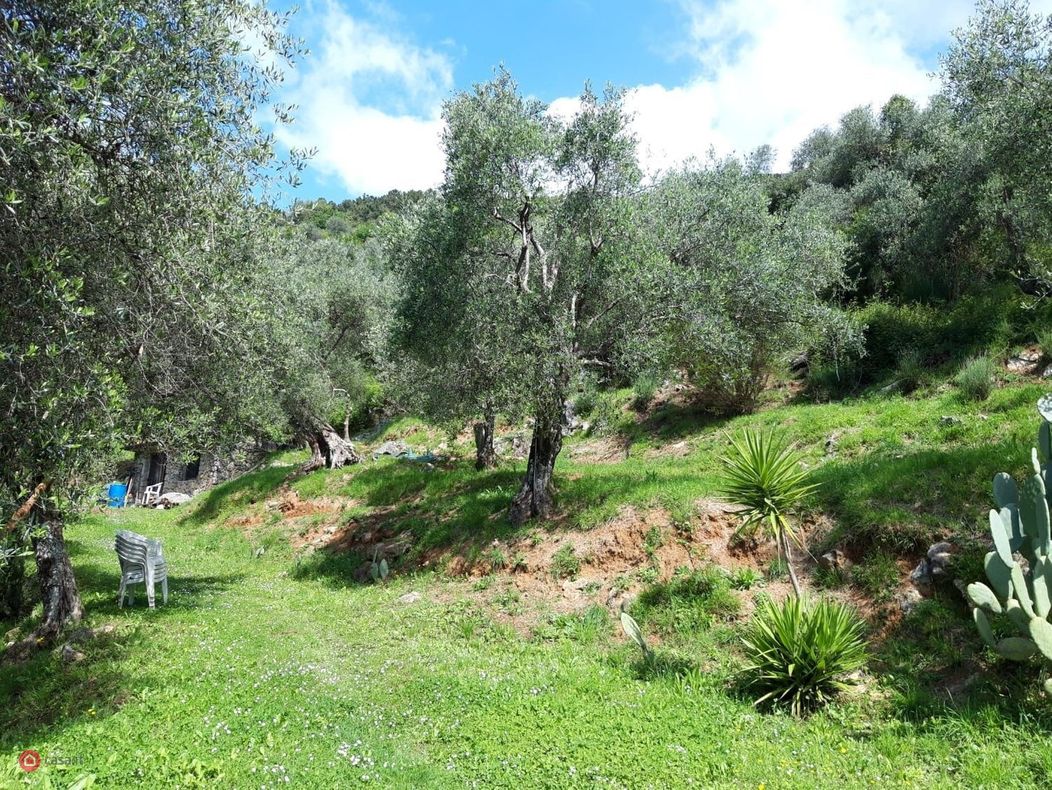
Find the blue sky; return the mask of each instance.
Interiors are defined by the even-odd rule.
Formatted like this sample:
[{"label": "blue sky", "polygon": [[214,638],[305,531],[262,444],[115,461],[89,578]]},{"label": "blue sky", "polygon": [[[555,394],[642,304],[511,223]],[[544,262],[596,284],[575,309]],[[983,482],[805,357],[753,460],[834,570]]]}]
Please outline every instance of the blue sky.
[{"label": "blue sky", "polygon": [[[656,173],[691,157],[704,158],[710,148],[722,154],[747,152],[766,142],[776,147],[778,164],[784,168],[795,146],[813,127],[834,122],[855,105],[871,103],[878,106],[897,92],[923,102],[933,90],[937,56],[973,9],[970,0],[642,0],[539,0],[529,3],[403,0],[309,0],[301,3],[292,28],[312,51],[289,76],[279,98],[299,105],[295,125],[277,130],[280,144],[318,148],[293,197],[341,199],[367,193],[434,186],[441,177],[441,102],[453,92],[489,78],[497,64],[504,63],[525,92],[551,104],[553,113],[573,113],[574,99],[587,79],[599,86],[609,82],[628,88],[642,165]],[[1035,0],[1035,10],[1052,10],[1052,0]]]}]

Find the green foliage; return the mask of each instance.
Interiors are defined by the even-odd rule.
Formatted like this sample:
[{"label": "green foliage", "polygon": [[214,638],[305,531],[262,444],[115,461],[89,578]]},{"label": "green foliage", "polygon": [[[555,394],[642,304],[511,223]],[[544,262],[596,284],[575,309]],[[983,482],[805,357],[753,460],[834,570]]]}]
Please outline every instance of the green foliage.
[{"label": "green foliage", "polygon": [[800,465],[800,456],[791,450],[785,440],[770,432],[747,430],[731,441],[732,451],[722,459],[725,479],[721,494],[729,501],[741,507],[742,529],[746,534],[760,530],[770,537],[783,533],[792,536],[793,529],[789,518],[804,498],[816,489],[816,484],[809,482],[809,472]]},{"label": "green foliage", "polygon": [[575,577],[580,571],[581,561],[575,552],[572,544],[566,543],[557,550],[552,557],[550,569],[552,574],[556,579],[571,578]]},{"label": "green foliage", "polygon": [[639,647],[643,654],[644,660],[649,661],[651,660],[653,653],[646,641],[644,634],[636,621],[628,612],[622,611],[620,615],[620,622],[623,629],[627,636]]},{"label": "green foliage", "polygon": [[507,556],[501,547],[497,546],[492,546],[487,555],[490,566],[493,571],[501,571],[508,568],[509,562]]},{"label": "green foliage", "polygon": [[893,556],[887,552],[879,551],[866,557],[862,562],[855,565],[851,568],[851,576],[853,580],[869,597],[878,602],[888,600],[901,583],[902,575]]},{"label": "green foliage", "polygon": [[[159,441],[174,449],[199,450],[202,436],[213,447],[241,440],[249,433],[280,435],[283,421],[271,402],[261,259],[271,215],[251,195],[264,195],[283,168],[274,158],[273,139],[256,123],[281,72],[297,56],[297,44],[285,31],[286,18],[248,0],[204,4],[174,1],[134,7],[92,3],[9,3],[0,19],[0,59],[10,77],[0,81],[0,176],[3,183],[0,280],[5,306],[0,315],[0,523],[40,480],[51,484],[34,520],[46,510],[53,523],[80,504],[86,482],[99,480],[124,443],[138,439]],[[245,41],[259,42],[249,55]],[[289,117],[278,107],[278,122]]]},{"label": "green foliage", "polygon": [[672,320],[658,357],[672,366],[687,370],[713,410],[733,414],[753,412],[769,375],[794,350],[817,346],[840,349],[856,345],[857,332],[824,297],[847,285],[844,271],[846,242],[823,203],[801,203],[782,217],[771,215],[762,180],[734,160],[712,161],[705,168],[691,167],[665,176],[648,199],[656,245],[676,266],[668,287],[672,315],[697,318]]},{"label": "green foliage", "polygon": [[783,707],[798,716],[826,705],[850,685],[847,675],[864,667],[866,660],[864,624],[855,612],[843,604],[825,599],[814,602],[791,596],[781,603],[765,601],[757,610],[742,641],[747,663],[744,672],[746,686],[758,695],[756,704]]},{"label": "green foliage", "polygon": [[763,574],[750,566],[743,566],[733,570],[729,576],[730,585],[735,589],[740,590],[749,590],[763,582],[764,578]]},{"label": "green foliage", "polygon": [[[1034,656],[1042,657],[1046,665],[1052,665],[1052,624],[1048,621],[1052,611],[1052,529],[1050,525],[1048,488],[1052,483],[1052,424],[1047,419],[1052,396],[1045,396],[1039,404],[1043,419],[1037,435],[1037,446],[1033,451],[1033,473],[1020,486],[1007,474],[1001,473],[994,477],[994,498],[998,508],[989,512],[990,529],[994,550],[986,555],[984,563],[989,586],[980,582],[971,583],[967,589],[968,597],[976,607],[973,611],[974,621],[982,639],[1001,655],[1011,660],[1025,661]],[[997,638],[991,616],[1007,620],[1021,636]],[[1027,565],[1025,570],[1016,556],[1021,556]]]},{"label": "green foliage", "polygon": [[645,411],[653,400],[657,391],[660,387],[662,382],[662,378],[658,373],[651,371],[646,371],[635,378],[632,385],[633,395],[633,407],[638,411]]},{"label": "green foliage", "polygon": [[997,372],[997,363],[988,356],[972,357],[965,362],[954,377],[953,381],[964,397],[973,400],[986,400],[993,389]]},{"label": "green foliage", "polygon": [[917,389],[926,380],[928,369],[920,352],[915,349],[909,349],[900,356],[895,373],[895,378],[901,391],[907,394]]},{"label": "green foliage", "polygon": [[389,568],[386,558],[378,559],[379,548],[375,548],[369,567],[369,571],[370,577],[374,583],[381,583],[386,582],[389,574]]},{"label": "green foliage", "polygon": [[717,623],[731,619],[740,611],[740,601],[731,589],[727,575],[715,566],[707,566],[688,573],[675,575],[667,581],[653,583],[640,593],[631,610],[640,623],[671,635],[683,635],[707,629]]},{"label": "green foliage", "polygon": [[1035,339],[1043,357],[1043,361],[1052,361],[1052,327],[1042,327],[1036,332]]}]

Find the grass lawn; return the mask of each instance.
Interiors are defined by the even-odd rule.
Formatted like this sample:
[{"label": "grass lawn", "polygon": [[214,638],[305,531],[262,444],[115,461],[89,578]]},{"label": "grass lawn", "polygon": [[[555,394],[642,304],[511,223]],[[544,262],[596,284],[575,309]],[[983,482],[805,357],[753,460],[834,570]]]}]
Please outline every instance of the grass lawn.
[{"label": "grass lawn", "polygon": [[[274,466],[217,489],[189,510],[131,510],[87,517],[67,530],[90,627],[117,627],[79,646],[86,658],[68,664],[49,651],[24,664],[0,666],[0,784],[68,784],[88,772],[99,786],[344,787],[368,782],[387,787],[999,787],[1048,787],[1052,781],[1052,704],[1033,693],[1037,668],[999,664],[959,699],[936,698],[924,690],[925,675],[951,671],[963,651],[982,652],[959,613],[937,602],[920,607],[878,654],[861,692],[806,720],[757,712],[735,686],[737,630],[717,599],[699,604],[690,630],[665,630],[655,664],[644,666],[603,607],[557,618],[527,637],[496,621],[469,584],[434,571],[394,572],[388,585],[354,584],[342,558],[298,560],[284,536],[261,531],[252,539],[224,522],[232,514],[261,505],[289,470]],[[588,529],[627,504],[660,503],[675,512],[718,488],[716,460],[729,430],[756,423],[782,426],[805,452],[823,487],[810,506],[831,516],[841,534],[888,551],[906,551],[941,533],[980,535],[991,474],[1024,469],[1036,424],[1037,385],[1012,385],[981,404],[963,403],[951,392],[779,408],[739,420],[712,423],[671,408],[641,424],[625,419],[617,434],[629,456],[616,464],[574,460],[574,439],[559,464],[561,529]],[[356,500],[354,515],[380,514],[415,531],[415,552],[436,546],[481,547],[508,530],[501,517],[520,470],[511,467],[479,475],[466,464],[432,470],[383,460],[354,469],[315,473],[293,485],[303,497],[339,494]],[[118,567],[110,542],[122,526],[163,539],[171,570],[171,600],[151,613],[140,594],[133,609],[117,610]],[[652,595],[642,618],[653,630],[681,620],[660,610],[677,604],[676,595]],[[25,777],[14,763],[26,747],[40,751],[45,768]],[[660,449],[687,440],[686,454],[664,455]],[[414,603],[398,599],[413,590],[422,594]]]}]

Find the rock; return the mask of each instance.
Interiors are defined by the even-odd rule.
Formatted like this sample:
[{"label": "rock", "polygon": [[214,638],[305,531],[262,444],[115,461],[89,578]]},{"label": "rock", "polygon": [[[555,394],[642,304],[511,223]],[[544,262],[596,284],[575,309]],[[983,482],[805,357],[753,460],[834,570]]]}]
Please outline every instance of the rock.
[{"label": "rock", "polygon": [[926,595],[930,595],[932,591],[933,581],[927,559],[923,559],[910,574],[910,580],[920,593]]},{"label": "rock", "polygon": [[407,535],[403,535],[391,541],[378,544],[377,548],[381,557],[400,557],[406,553],[412,546],[412,538]]},{"label": "rock", "polygon": [[60,649],[59,653],[61,660],[65,663],[76,663],[85,659],[85,654],[76,650],[68,643],[65,643]]},{"label": "rock", "polygon": [[912,590],[906,590],[896,596],[895,602],[904,614],[909,615],[924,598],[917,589]]},{"label": "rock", "polygon": [[834,455],[838,447],[839,434],[835,432],[826,438],[825,447],[825,455]]},{"label": "rock", "polygon": [[1041,374],[1041,378],[1048,378],[1052,377],[1052,365],[1048,365],[1050,366],[1045,367]]},{"label": "rock", "polygon": [[158,500],[158,505],[166,508],[176,507],[185,504],[193,498],[188,494],[177,492],[163,493]]},{"label": "rock", "polygon": [[421,593],[417,591],[412,591],[399,597],[397,601],[402,604],[411,604],[421,600],[423,597]]},{"label": "rock", "polygon": [[942,541],[932,545],[910,575],[910,580],[922,595],[928,596],[932,594],[937,583],[944,582],[950,579],[954,556],[957,548],[949,542]]},{"label": "rock", "polygon": [[381,444],[373,451],[372,456],[375,459],[382,455],[387,455],[395,457],[406,455],[411,451],[407,443],[401,440],[390,440]]},{"label": "rock", "polygon": [[1041,360],[1042,356],[1041,352],[1037,349],[1028,349],[1015,356],[1011,357],[1006,364],[1006,367],[1009,372],[1020,374],[1026,374],[1031,372]]},{"label": "rock", "polygon": [[930,547],[927,553],[926,558],[929,568],[929,573],[933,579],[946,576],[949,572],[956,549],[951,543],[943,541],[935,544]]},{"label": "rock", "polygon": [[607,606],[617,612],[628,611],[635,601],[636,596],[625,592],[618,592],[612,590],[607,599]]},{"label": "rock", "polygon": [[820,566],[827,569],[843,573],[847,572],[853,564],[852,562],[842,550],[838,549],[834,549],[821,556],[818,560]]},{"label": "rock", "polygon": [[356,568],[352,575],[353,580],[358,583],[364,583],[371,580],[370,567],[371,569],[371,562],[365,561]]},{"label": "rock", "polygon": [[958,417],[950,415],[945,415],[940,417],[939,424],[944,426],[948,426],[957,425],[963,424],[963,420]]},{"label": "rock", "polygon": [[99,634],[108,635],[114,633],[116,630],[116,625],[112,624],[105,624],[98,629],[96,633]]}]

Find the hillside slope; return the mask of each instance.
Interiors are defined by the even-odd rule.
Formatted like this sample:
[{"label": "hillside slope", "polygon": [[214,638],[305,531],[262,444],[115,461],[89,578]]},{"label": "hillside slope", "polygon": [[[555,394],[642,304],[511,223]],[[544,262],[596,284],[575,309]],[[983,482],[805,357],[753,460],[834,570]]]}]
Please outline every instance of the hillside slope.
[{"label": "hillside slope", "polygon": [[[82,655],[71,662],[51,653],[0,670],[0,747],[10,766],[22,748],[36,748],[53,778],[92,772],[103,787],[140,782],[193,785],[331,787],[364,780],[386,786],[769,786],[1040,786],[1052,779],[1048,707],[1033,692],[1033,669],[990,661],[952,590],[903,612],[896,597],[912,563],[935,538],[948,537],[963,545],[964,574],[982,539],[989,478],[1000,469],[1019,473],[1027,462],[1041,383],[1011,380],[984,403],[967,403],[946,387],[911,398],[877,398],[822,405],[786,403],[751,417],[716,422],[671,399],[640,416],[620,408],[608,433],[571,438],[558,468],[560,518],[515,534],[502,517],[523,463],[480,474],[464,459],[429,464],[384,458],[346,469],[295,476],[296,453],[213,491],[185,509],[95,514],[70,530],[75,566],[95,636],[72,645]],[[830,579],[808,562],[808,584],[854,600],[873,618],[873,661],[858,693],[805,721],[758,713],[735,686],[737,623],[761,595],[777,595],[783,582],[762,549],[732,546],[733,519],[713,500],[719,485],[718,457],[730,432],[747,425],[779,426],[804,453],[822,487],[807,507],[812,553],[840,545],[858,561],[851,578]],[[116,608],[117,565],[109,544],[121,526],[163,538],[172,571],[172,601],[154,611]],[[647,667],[623,640],[612,613],[622,602],[631,607],[658,648],[657,662]],[[413,421],[402,421],[367,445],[400,437],[416,450],[467,451],[465,446]],[[393,567],[386,585],[363,581],[361,566],[378,543]]]}]

